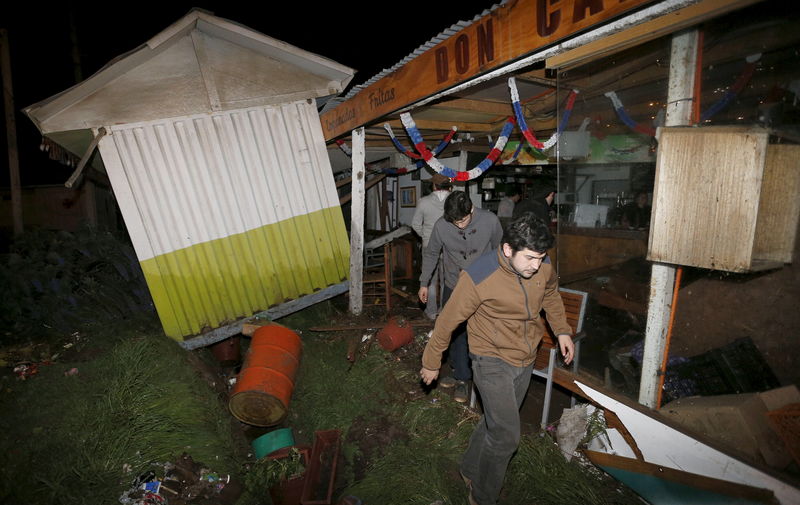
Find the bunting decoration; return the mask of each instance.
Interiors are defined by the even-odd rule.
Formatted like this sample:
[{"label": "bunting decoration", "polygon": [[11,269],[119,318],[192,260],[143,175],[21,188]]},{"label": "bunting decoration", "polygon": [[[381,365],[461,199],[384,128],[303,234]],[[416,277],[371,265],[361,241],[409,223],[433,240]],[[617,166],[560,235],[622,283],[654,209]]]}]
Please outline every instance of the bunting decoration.
[{"label": "bunting decoration", "polygon": [[[387,122],[382,126],[387,132],[389,134],[393,144],[399,152],[414,160],[421,160],[422,158],[420,154],[410,151],[403,146],[396,137],[391,127]],[[453,126],[449,132],[445,136],[439,144],[433,151],[435,155],[440,154],[449,144],[457,131],[457,127]]]},{"label": "bunting decoration", "polygon": [[401,120],[409,135],[415,148],[421,155],[423,159],[433,170],[442,175],[450,178],[454,181],[466,181],[471,180],[483,174],[497,159],[504,148],[513,129],[516,122],[513,117],[509,117],[500,134],[494,146],[485,159],[472,169],[464,172],[456,171],[442,164],[436,157],[427,147],[410,113],[402,113]]},{"label": "bunting decoration", "polygon": [[605,94],[612,102],[614,108],[620,120],[630,128],[635,131],[649,136],[654,137],[656,133],[654,127],[645,125],[636,122],[627,114],[621,101],[613,90],[606,93]]},{"label": "bunting decoration", "polygon": [[510,158],[502,162],[503,165],[508,165],[516,161],[522,149],[524,143],[520,141],[515,151]]},{"label": "bunting decoration", "polygon": [[740,92],[753,76],[756,66],[762,55],[760,53],[756,53],[745,58],[746,64],[744,69],[732,86],[726,91],[723,97],[706,110],[701,116],[701,123],[706,121],[729,104],[732,99]]},{"label": "bunting decoration", "polygon": [[352,157],[352,152],[351,148],[347,145],[345,141],[341,139],[335,141],[336,143],[339,147],[348,157]]},{"label": "bunting decoration", "polygon": [[524,137],[532,147],[541,150],[546,150],[555,145],[561,133],[567,126],[579,90],[572,89],[568,95],[562,118],[555,133],[544,143],[540,142],[529,128],[524,118],[524,114],[520,102],[518,90],[516,84],[515,78],[511,77],[508,81],[508,85],[510,90],[512,105],[517,122]]}]

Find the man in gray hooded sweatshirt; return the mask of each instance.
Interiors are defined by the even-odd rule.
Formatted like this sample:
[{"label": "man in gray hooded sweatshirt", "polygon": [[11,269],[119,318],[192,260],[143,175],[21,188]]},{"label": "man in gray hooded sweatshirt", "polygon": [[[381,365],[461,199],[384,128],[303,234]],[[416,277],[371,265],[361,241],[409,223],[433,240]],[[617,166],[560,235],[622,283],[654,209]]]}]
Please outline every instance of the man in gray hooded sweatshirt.
[{"label": "man in gray hooded sweatshirt", "polygon": [[[443,216],[435,223],[427,246],[424,250],[420,279],[419,299],[426,304],[428,297],[428,286],[441,252],[442,258],[444,288],[442,298],[442,307],[446,304],[457,282],[460,272],[471,264],[473,260],[486,252],[498,248],[502,239],[503,232],[499,219],[494,213],[473,206],[468,194],[462,191],[453,191],[445,200]],[[460,402],[467,402],[469,393],[468,381],[472,379],[468,349],[466,329],[462,328],[454,332],[448,351],[449,362],[453,370],[453,378],[447,377],[438,380],[442,387],[456,387],[454,399]]]}]

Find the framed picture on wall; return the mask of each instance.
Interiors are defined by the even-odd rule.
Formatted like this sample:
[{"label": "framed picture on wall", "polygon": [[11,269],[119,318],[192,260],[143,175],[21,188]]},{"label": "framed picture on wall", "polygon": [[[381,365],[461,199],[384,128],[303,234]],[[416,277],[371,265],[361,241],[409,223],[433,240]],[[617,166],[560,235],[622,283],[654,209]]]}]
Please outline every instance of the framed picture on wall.
[{"label": "framed picture on wall", "polygon": [[409,187],[401,187],[400,190],[399,201],[401,207],[416,207],[416,187],[411,186]]}]

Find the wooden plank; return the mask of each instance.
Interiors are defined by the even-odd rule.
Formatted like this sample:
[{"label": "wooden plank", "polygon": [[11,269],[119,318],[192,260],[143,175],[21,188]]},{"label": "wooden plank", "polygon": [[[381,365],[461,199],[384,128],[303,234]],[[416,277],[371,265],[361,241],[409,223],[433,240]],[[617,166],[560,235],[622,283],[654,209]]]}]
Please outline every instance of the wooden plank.
[{"label": "wooden plank", "polygon": [[363,289],[362,282],[364,263],[364,225],[365,203],[365,180],[366,176],[365,157],[364,128],[359,128],[352,131],[352,185],[351,194],[353,198],[351,206],[351,221],[350,278],[349,309],[352,315],[359,315],[363,308]]},{"label": "wooden plank", "polygon": [[505,103],[471,99],[463,99],[457,99],[449,100],[433,104],[430,108],[438,110],[449,110],[475,112],[489,114],[500,117],[505,116],[512,115],[514,112],[510,102]]},{"label": "wooden plank", "polygon": [[704,0],[690,6],[682,8],[653,20],[642,23],[623,31],[605,37],[577,48],[552,57],[546,60],[547,68],[555,68],[564,69],[595,60],[626,49],[700,23],[711,18],[757,3],[763,0]]},{"label": "wooden plank", "polygon": [[581,0],[562,0],[558,2],[547,2],[540,0],[520,0],[502,5],[410,61],[401,68],[382,78],[338,106],[320,116],[325,139],[330,141],[355,128],[402,109],[425,98],[469,80],[478,75],[494,70],[585,29],[651,2],[651,0],[627,0],[623,2],[605,2]]},{"label": "wooden plank", "polygon": [[100,141],[107,133],[106,128],[104,127],[100,127],[90,143],[87,147],[83,155],[76,168],[65,183],[65,187],[72,188],[80,177],[86,165],[91,158]]},{"label": "wooden plank", "polygon": [[649,475],[691,487],[738,498],[744,498],[766,504],[778,504],[774,493],[770,490],[682,471],[633,459],[591,450],[583,450],[584,453],[591,462],[598,466],[615,468],[639,474]]},{"label": "wooden plank", "polygon": [[411,233],[412,229],[407,225],[402,225],[396,229],[379,237],[367,242],[364,246],[365,249],[372,249],[393,241],[401,237]]},{"label": "wooden plank", "polygon": [[748,272],[752,260],[758,210],[769,132],[761,128],[707,127],[702,129],[686,128],[662,128],[659,144],[648,255],[647,259],[652,261],[734,272]]}]

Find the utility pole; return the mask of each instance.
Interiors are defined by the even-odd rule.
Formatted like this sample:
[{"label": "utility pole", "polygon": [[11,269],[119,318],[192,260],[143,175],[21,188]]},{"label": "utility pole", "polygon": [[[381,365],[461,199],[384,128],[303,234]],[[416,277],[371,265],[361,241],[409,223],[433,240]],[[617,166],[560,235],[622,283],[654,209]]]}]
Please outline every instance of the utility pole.
[{"label": "utility pole", "polygon": [[6,121],[7,145],[10,179],[14,237],[18,236],[24,232],[22,210],[21,189],[15,114],[11,69],[8,30],[0,28],[0,71],[2,77],[5,117]]}]

